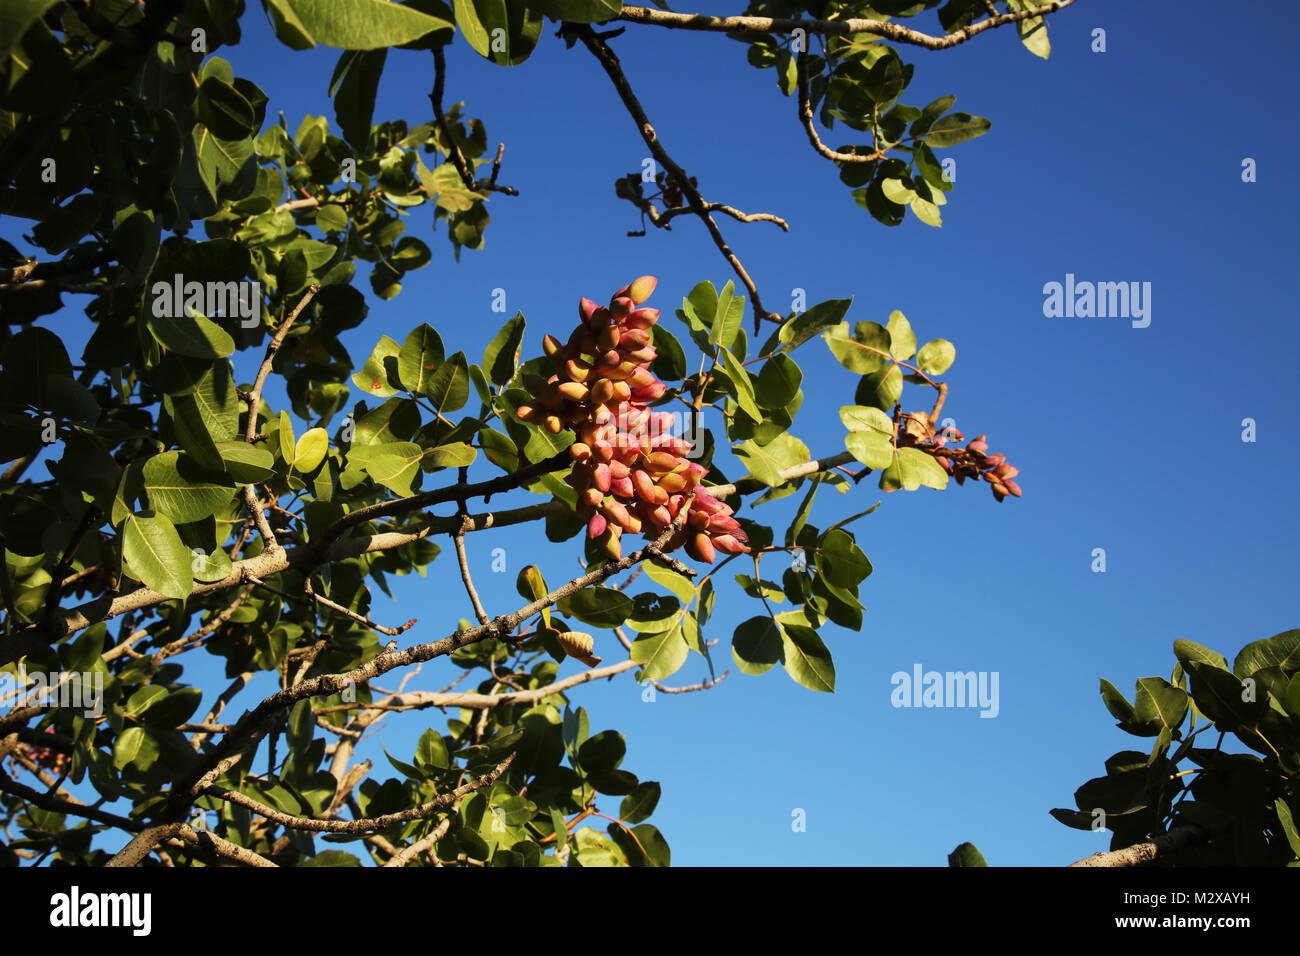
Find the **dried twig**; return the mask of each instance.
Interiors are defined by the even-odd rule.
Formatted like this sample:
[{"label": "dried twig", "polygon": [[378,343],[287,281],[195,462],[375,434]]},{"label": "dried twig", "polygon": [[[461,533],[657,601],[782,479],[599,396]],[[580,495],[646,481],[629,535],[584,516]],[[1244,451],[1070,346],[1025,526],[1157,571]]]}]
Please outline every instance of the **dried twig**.
[{"label": "dried twig", "polygon": [[691,208],[706,226],[716,246],[740,279],[749,293],[754,311],[756,332],[764,318],[777,322],[782,321],[782,317],[765,309],[754,282],[727,243],[699,192],[685,172],[665,150],[623,71],[618,58],[602,37],[586,24],[573,28],[578,36],[597,59],[613,83],[625,107],[636,123],[644,141],[654,157],[664,168],[687,198]]}]

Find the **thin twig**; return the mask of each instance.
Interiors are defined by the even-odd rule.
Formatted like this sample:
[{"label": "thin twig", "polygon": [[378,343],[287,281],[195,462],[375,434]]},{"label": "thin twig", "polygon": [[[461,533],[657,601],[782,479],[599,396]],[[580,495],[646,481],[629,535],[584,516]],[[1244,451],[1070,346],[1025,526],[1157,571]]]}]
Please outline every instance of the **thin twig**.
[{"label": "thin twig", "polygon": [[654,157],[665,169],[688,199],[691,208],[706,226],[715,245],[740,279],[749,293],[754,312],[756,333],[764,318],[777,322],[782,321],[782,317],[764,309],[755,284],[727,243],[700,194],[685,172],[666,151],[624,73],[617,56],[603,39],[589,25],[582,25],[574,28],[578,36],[597,59],[613,83],[627,110],[636,123],[644,141]]},{"label": "thin twig", "polygon": [[[293,323],[321,288],[320,283],[314,283],[303,295],[296,306],[283,321],[268,345],[265,356],[248,397],[248,414],[245,433],[245,441],[251,444],[257,432],[257,425],[262,389],[271,370],[273,360]],[[266,518],[253,484],[247,484],[243,490],[244,499],[269,550],[274,551],[281,549]]]},{"label": "thin twig", "polygon": [[516,756],[513,752],[488,773],[415,808],[371,818],[348,820],[324,820],[293,816],[267,806],[239,792],[216,786],[206,787],[203,793],[243,807],[285,827],[313,832],[359,833],[374,831],[409,822],[447,808],[468,794],[494,783],[507,769]]},{"label": "thin twig", "polygon": [[519,191],[513,187],[498,185],[496,181],[505,145],[500,144],[490,180],[476,179],[468,162],[454,138],[442,106],[446,69],[445,58],[442,46],[435,45],[433,49],[435,68],[435,80],[433,89],[429,96],[440,131],[447,146],[448,156],[459,174],[465,187],[473,192],[492,191],[517,196]]}]

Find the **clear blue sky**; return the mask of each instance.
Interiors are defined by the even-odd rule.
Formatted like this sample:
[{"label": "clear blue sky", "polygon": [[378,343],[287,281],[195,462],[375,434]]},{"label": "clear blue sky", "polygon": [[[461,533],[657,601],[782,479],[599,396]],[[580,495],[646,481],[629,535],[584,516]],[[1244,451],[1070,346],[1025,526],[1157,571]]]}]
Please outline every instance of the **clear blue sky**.
[{"label": "clear blue sky", "polygon": [[[713,691],[645,701],[629,675],[576,693],[597,730],[615,727],[628,735],[626,768],[665,787],[655,821],[681,864],[941,865],[956,843],[973,840],[993,864],[1059,865],[1106,847],[1107,837],[1068,830],[1048,816],[1116,750],[1149,746],[1116,730],[1096,690],[1103,675],[1131,697],[1135,678],[1170,672],[1174,639],[1191,638],[1231,656],[1245,643],[1296,626],[1296,418],[1295,195],[1288,171],[1300,152],[1294,110],[1296,8],[1276,3],[1225,33],[1204,28],[1221,4],[1147,5],[1084,0],[1052,19],[1053,59],[1031,57],[1007,29],[942,54],[903,48],[917,75],[903,101],[920,105],[952,91],[960,108],[993,119],[990,134],[955,149],[957,180],[940,230],[909,220],[888,230],[855,205],[832,165],[813,154],[771,72],[748,67],[744,46],[722,37],[631,25],[613,44],[665,145],[711,199],[788,218],[792,231],[722,220],[723,229],[773,309],[788,311],[790,289],[806,288],[809,302],[854,295],[850,320],[879,320],[901,308],[924,339],[943,336],[957,343],[948,411],[968,436],[982,432],[1020,467],[1024,499],[997,504],[982,486],[884,495],[868,481],[843,498],[823,490],[812,520],[823,527],[884,497],[884,506],[854,526],[876,569],[861,590],[868,611],[860,634],[828,625],[822,634],[836,657],[838,693],[813,694],[776,669],[759,678],[733,675]],[[449,56],[448,97],[485,121],[490,142],[508,143],[501,181],[519,187],[520,197],[493,197],[486,248],[455,261],[422,208],[407,227],[432,245],[435,261],[344,339],[358,365],[382,333],[398,338],[425,320],[476,361],[505,316],[490,311],[494,287],[528,318],[524,356],[538,354],[542,332],[569,329],[580,294],[599,299],[643,272],[661,279],[652,303],[670,312],[697,281],[731,276],[697,221],[634,240],[635,210],[614,194],[613,179],[639,168],[646,150],[603,73],[581,46],[566,51],[549,26],[530,61],[506,71],[457,44]],[[290,53],[250,14],[243,46],[220,53],[269,93],[294,130],[305,111],[334,117],[324,93],[336,52]],[[578,544],[550,545],[537,527],[473,534],[467,543],[479,587],[492,613],[515,608],[514,574],[537,562],[552,583],[577,573]],[[799,352],[806,400],[793,430],[818,456],[844,449],[838,407],[851,403],[855,380],[816,339]],[[926,669],[999,672],[1001,713],[892,708],[890,675],[919,663]],[[435,639],[471,613],[448,548],[424,578],[398,581],[399,608],[376,595],[377,620],[421,619],[403,642]],[[1151,282],[1151,326],[1138,330],[1121,318],[1045,318],[1042,287],[1070,273],[1080,280]],[[430,57],[395,50],[381,83],[376,118],[429,119]],[[762,609],[732,586],[706,631],[725,667],[733,626]],[[393,755],[407,758],[431,714],[392,719],[379,737]],[[438,690],[452,669],[432,666],[415,683]],[[707,673],[696,655],[672,683],[697,682]],[[598,654],[620,657],[612,633],[597,632]],[[789,501],[757,511],[780,529]],[[491,573],[491,549],[506,548],[507,574]],[[1241,182],[1243,158],[1258,161],[1258,183]],[[1095,27],[1106,29],[1107,53],[1089,51]],[[1242,419],[1257,421],[1258,441],[1242,443]],[[1106,549],[1106,573],[1091,572],[1093,548]],[[794,809],[807,811],[807,832],[791,832]],[[522,491],[493,505],[531,500]]]}]

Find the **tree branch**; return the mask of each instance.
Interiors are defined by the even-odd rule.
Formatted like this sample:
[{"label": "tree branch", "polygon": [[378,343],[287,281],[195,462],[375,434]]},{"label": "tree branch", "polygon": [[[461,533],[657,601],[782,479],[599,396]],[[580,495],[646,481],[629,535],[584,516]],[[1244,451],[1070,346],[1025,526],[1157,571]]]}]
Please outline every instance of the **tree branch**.
[{"label": "tree branch", "polygon": [[1033,17],[1048,15],[1073,4],[1076,0],[1058,0],[1014,13],[1003,14],[974,23],[945,36],[934,36],[888,21],[854,18],[839,20],[799,19],[746,16],[717,17],[693,13],[680,13],[625,5],[614,19],[674,29],[711,32],[731,32],[757,34],[792,34],[796,29],[823,36],[867,34],[931,50],[940,50],[959,45],[986,31]]},{"label": "tree branch", "polygon": [[[244,440],[251,445],[257,432],[257,425],[262,389],[271,370],[273,360],[290,328],[321,287],[317,282],[307,290],[294,308],[283,321],[268,345],[265,356],[248,396],[248,414]],[[253,484],[244,485],[243,493],[245,501],[269,550],[274,551],[282,550],[266,518]]]},{"label": "tree branch", "polygon": [[1069,864],[1069,867],[1132,867],[1151,862],[1160,857],[1167,856],[1182,848],[1203,838],[1204,832],[1200,827],[1190,825],[1177,827],[1149,841],[1118,850],[1098,853]]},{"label": "tree branch", "polygon": [[216,797],[250,810],[273,822],[289,828],[312,832],[357,833],[370,832],[409,822],[447,808],[468,794],[491,785],[505,772],[515,757],[514,752],[486,774],[415,808],[371,818],[348,820],[316,819],[292,816],[265,805],[239,792],[216,786],[205,787],[204,795]]},{"label": "tree branch", "polygon": [[444,52],[442,46],[435,46],[432,51],[435,65],[435,80],[433,89],[429,96],[438,126],[447,146],[449,158],[459,174],[465,187],[474,192],[492,191],[514,196],[519,194],[516,188],[496,184],[504,149],[504,142],[499,146],[490,179],[476,179],[468,162],[454,138],[442,106],[446,69]]},{"label": "tree branch", "polygon": [[[605,41],[588,24],[574,27],[577,35],[599,62],[613,83],[627,110],[636,123],[644,141],[654,157],[665,169],[688,199],[691,209],[704,223],[717,247],[749,292],[754,312],[756,333],[764,318],[778,322],[782,321],[782,317],[765,309],[755,284],[727,243],[702,197],[685,172],[670,156],[660,142],[656,132],[622,70],[619,59]],[[623,7],[624,12],[643,9]]]},{"label": "tree branch", "polygon": [[[439,533],[452,533],[468,519],[470,532],[513,525],[569,512],[565,503],[554,500],[513,509],[468,516],[432,517],[416,529],[404,532],[389,532],[337,541],[319,558],[312,544],[286,551],[269,552],[235,563],[229,576],[221,581],[194,584],[192,597],[245,584],[247,575],[264,578],[292,567],[302,567],[400,547]],[[143,586],[125,595],[105,596],[73,609],[61,610],[62,622],[51,640],[129,612],[161,604],[173,599]],[[0,667],[41,649],[50,643],[31,625],[0,641]],[[786,480],[832,469],[855,460],[846,452],[793,466],[779,473]],[[705,486],[705,490],[719,499],[758,491],[768,487],[749,475],[730,485]],[[453,500],[457,492],[454,487],[426,493],[442,500]],[[399,505],[398,510],[406,510],[409,498],[370,507],[377,510]],[[508,484],[516,476],[506,475],[468,488],[480,489],[503,480]],[[648,557],[672,565],[672,557],[656,552]],[[342,522],[369,509],[362,509],[345,517]],[[1,731],[8,718],[0,718]]]}]

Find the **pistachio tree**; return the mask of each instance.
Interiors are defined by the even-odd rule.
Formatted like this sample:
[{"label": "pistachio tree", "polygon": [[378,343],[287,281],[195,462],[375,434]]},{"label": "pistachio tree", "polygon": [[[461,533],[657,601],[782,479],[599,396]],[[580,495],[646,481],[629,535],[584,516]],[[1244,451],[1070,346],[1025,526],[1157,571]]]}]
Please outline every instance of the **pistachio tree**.
[{"label": "pistachio tree", "polygon": [[[1,604],[0,812],[7,862],[130,865],[668,865],[671,850],[651,819],[661,788],[624,766],[624,736],[600,726],[576,700],[584,683],[623,674],[665,692],[706,691],[728,674],[720,657],[748,676],[780,668],[813,691],[833,692],[836,673],[824,626],[861,627],[860,589],[873,568],[852,527],[878,505],[855,492],[866,478],[886,492],[980,482],[1000,501],[1022,494],[1015,467],[987,441],[942,427],[954,344],[917,335],[903,312],[852,316],[850,293],[786,315],[772,311],[721,228],[786,221],[709,198],[657,134],[618,58],[649,31],[701,30],[746,45],[750,64],[773,73],[820,168],[876,221],[938,224],[952,186],[946,152],[989,130],[990,120],[954,109],[954,96],[910,104],[907,50],[940,51],[1005,27],[1046,58],[1048,15],[1074,1],[755,2],[741,16],[715,17],[594,0],[141,0],[9,0],[0,12],[0,201],[8,239],[0,240],[0,598]],[[623,288],[572,289],[573,326],[536,328],[520,313],[484,335],[480,352],[446,354],[437,306],[401,340],[374,334],[368,354],[350,354],[339,339],[402,293],[407,274],[430,267],[432,242],[449,242],[457,259],[483,247],[493,202],[510,202],[509,157],[468,105],[448,102],[446,47],[459,42],[506,69],[544,43],[563,43],[609,81],[660,171],[654,179],[609,172],[647,230],[698,220],[719,250],[718,273],[678,290],[629,274]],[[340,52],[319,114],[287,118],[235,63],[245,17],[266,15],[286,55],[321,46]],[[547,581],[534,564],[518,573],[518,605],[484,608],[467,563],[464,538],[528,524],[585,565],[571,581]],[[860,379],[856,390],[810,412],[843,420],[842,446],[810,449],[797,435],[805,398],[799,357],[824,348]],[[374,596],[414,572],[442,594],[463,590],[476,619],[460,621],[444,600],[421,619],[384,621]],[[395,119],[376,95],[386,64],[411,57],[428,76],[429,114]],[[414,752],[361,760],[358,741],[381,719],[404,719],[430,722]],[[710,622],[721,590],[752,601],[752,613],[728,636]],[[825,528],[811,523],[813,500],[827,484],[849,492]],[[665,683],[695,654],[714,676],[694,686]],[[765,523],[764,504],[798,494],[792,522]]]}]

